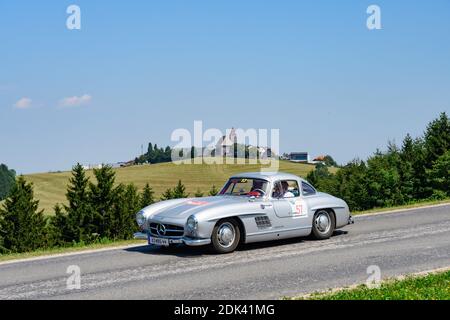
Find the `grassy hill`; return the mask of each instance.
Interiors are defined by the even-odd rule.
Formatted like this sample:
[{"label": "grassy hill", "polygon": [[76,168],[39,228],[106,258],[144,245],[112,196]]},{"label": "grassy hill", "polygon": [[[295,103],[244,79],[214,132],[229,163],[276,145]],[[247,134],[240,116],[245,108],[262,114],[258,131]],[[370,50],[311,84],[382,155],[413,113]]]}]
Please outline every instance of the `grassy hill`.
[{"label": "grassy hill", "polygon": [[[177,165],[173,163],[163,163],[165,164],[146,165],[115,169],[116,175],[116,183],[133,183],[141,190],[148,182],[155,191],[155,196],[159,199],[160,195],[166,190],[175,186],[180,179],[186,187],[187,192],[193,195],[199,188],[206,196],[212,185],[216,185],[217,188],[221,188],[226,181],[231,175],[242,172],[260,171],[261,165],[254,165],[246,164],[239,165],[235,164],[213,165]],[[65,194],[68,180],[71,175],[70,171],[59,173],[46,173],[26,175],[25,178],[34,184],[35,197],[40,200],[40,208],[45,210],[45,214],[52,214],[54,205],[58,203],[65,203]],[[280,171],[291,173],[304,177],[312,170],[314,169],[314,165],[292,163],[287,161],[280,161]],[[95,181],[92,170],[88,170],[87,174],[91,179],[91,181]]]}]

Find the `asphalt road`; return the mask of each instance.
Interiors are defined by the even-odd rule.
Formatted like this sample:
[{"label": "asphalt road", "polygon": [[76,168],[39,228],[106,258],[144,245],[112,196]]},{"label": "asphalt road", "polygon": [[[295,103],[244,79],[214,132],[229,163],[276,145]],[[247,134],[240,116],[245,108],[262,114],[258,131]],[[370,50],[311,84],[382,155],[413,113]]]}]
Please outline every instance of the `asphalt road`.
[{"label": "asphalt road", "polygon": [[[367,268],[373,265],[380,267],[382,278],[450,266],[450,205],[437,207],[417,209],[396,213],[357,217],[355,224],[337,232],[332,239],[324,241],[302,239],[247,245],[231,255],[215,255],[204,249],[180,247],[167,249],[159,249],[146,246],[0,265],[0,299],[278,299],[283,296],[291,296],[334,287],[339,287],[365,282],[368,277]],[[67,285],[67,268],[73,265],[79,266],[81,271],[81,289],[68,290]]]}]

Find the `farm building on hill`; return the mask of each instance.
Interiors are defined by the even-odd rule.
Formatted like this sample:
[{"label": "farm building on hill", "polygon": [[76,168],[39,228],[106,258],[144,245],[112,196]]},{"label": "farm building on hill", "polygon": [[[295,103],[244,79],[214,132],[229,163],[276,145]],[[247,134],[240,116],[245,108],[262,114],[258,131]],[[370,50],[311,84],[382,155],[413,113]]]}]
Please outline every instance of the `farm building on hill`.
[{"label": "farm building on hill", "polygon": [[288,160],[292,162],[300,163],[317,164],[324,163],[326,158],[327,157],[322,155],[315,158],[311,162],[309,152],[294,152],[289,154]]},{"label": "farm building on hill", "polygon": [[291,162],[304,163],[308,163],[310,162],[309,153],[307,152],[293,152],[289,154],[289,159]]}]

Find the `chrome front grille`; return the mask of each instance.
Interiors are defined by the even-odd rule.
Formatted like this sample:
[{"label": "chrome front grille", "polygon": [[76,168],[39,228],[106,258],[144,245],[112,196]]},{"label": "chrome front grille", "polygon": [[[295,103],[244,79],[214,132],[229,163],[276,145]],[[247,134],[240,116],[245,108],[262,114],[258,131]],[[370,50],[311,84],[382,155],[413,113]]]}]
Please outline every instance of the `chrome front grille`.
[{"label": "chrome front grille", "polygon": [[151,235],[158,237],[162,237],[179,238],[183,237],[184,233],[184,228],[179,226],[168,224],[154,223],[150,223],[150,228],[149,228]]}]

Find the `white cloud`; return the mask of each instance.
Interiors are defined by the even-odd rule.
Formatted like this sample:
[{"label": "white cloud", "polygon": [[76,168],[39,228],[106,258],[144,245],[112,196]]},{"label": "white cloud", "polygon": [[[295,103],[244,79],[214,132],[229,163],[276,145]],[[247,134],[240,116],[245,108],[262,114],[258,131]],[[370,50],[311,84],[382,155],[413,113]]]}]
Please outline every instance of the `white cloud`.
[{"label": "white cloud", "polygon": [[85,94],[79,97],[78,96],[68,97],[61,100],[59,104],[62,107],[73,107],[85,105],[89,103],[92,99],[92,96],[88,95],[89,94]]},{"label": "white cloud", "polygon": [[26,109],[31,107],[32,105],[32,100],[29,98],[23,97],[25,98],[22,98],[15,103],[14,107],[18,109]]}]

